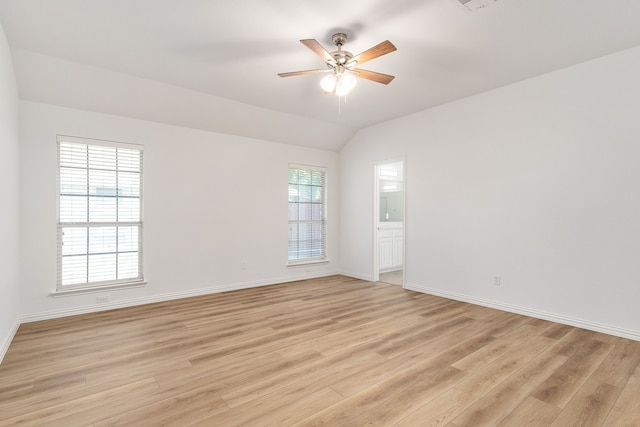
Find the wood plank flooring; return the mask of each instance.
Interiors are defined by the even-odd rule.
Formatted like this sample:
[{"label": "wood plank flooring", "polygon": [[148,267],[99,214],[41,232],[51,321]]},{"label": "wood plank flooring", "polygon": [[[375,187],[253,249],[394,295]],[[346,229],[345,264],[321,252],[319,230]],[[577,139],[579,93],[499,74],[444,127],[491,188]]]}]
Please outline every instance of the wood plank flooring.
[{"label": "wood plank flooring", "polygon": [[298,426],[517,426],[640,426],[640,342],[624,339],[405,290],[395,285],[334,277],[256,288],[21,325],[0,367],[0,426]]}]

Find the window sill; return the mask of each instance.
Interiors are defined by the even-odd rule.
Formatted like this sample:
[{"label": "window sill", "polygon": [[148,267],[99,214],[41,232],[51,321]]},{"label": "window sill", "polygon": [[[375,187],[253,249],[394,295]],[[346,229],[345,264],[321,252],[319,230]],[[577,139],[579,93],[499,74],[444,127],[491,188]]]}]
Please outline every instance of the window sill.
[{"label": "window sill", "polygon": [[307,260],[295,261],[291,261],[287,263],[287,267],[306,266],[314,264],[325,264],[330,262],[330,260],[328,259],[320,259],[316,260]]},{"label": "window sill", "polygon": [[57,289],[52,291],[50,295],[55,298],[64,297],[82,294],[86,294],[102,292],[113,290],[127,289],[134,288],[145,287],[147,283],[146,281],[137,281],[133,282],[126,282],[114,284],[96,286],[78,287],[79,288]]}]

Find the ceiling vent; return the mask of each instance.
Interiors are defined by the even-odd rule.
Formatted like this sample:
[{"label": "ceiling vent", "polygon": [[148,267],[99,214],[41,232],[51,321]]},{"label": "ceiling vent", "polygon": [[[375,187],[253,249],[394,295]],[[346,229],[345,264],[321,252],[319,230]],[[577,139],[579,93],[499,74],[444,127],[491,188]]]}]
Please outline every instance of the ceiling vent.
[{"label": "ceiling vent", "polygon": [[496,2],[498,0],[457,0],[458,2],[469,10],[471,11],[483,8],[488,6]]}]

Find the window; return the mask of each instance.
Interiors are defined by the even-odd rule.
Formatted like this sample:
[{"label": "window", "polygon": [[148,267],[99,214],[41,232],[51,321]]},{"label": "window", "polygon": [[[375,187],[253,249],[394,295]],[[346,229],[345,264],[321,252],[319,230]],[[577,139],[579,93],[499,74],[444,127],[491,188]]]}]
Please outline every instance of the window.
[{"label": "window", "polygon": [[58,136],[58,226],[57,291],[73,289],[96,288],[142,282],[142,146],[69,137]]},{"label": "window", "polygon": [[326,260],[326,170],[322,168],[306,166],[289,165],[289,203],[288,216],[289,222],[288,245],[288,256],[289,264],[322,261]]}]

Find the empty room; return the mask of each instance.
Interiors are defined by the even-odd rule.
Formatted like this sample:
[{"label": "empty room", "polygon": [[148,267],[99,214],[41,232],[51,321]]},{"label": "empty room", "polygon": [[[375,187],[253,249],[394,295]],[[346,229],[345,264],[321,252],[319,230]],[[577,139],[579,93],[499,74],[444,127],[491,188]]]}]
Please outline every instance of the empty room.
[{"label": "empty room", "polygon": [[0,411],[0,426],[464,426],[640,426],[640,3],[627,0],[416,0],[343,2],[168,0],[0,0]]}]

